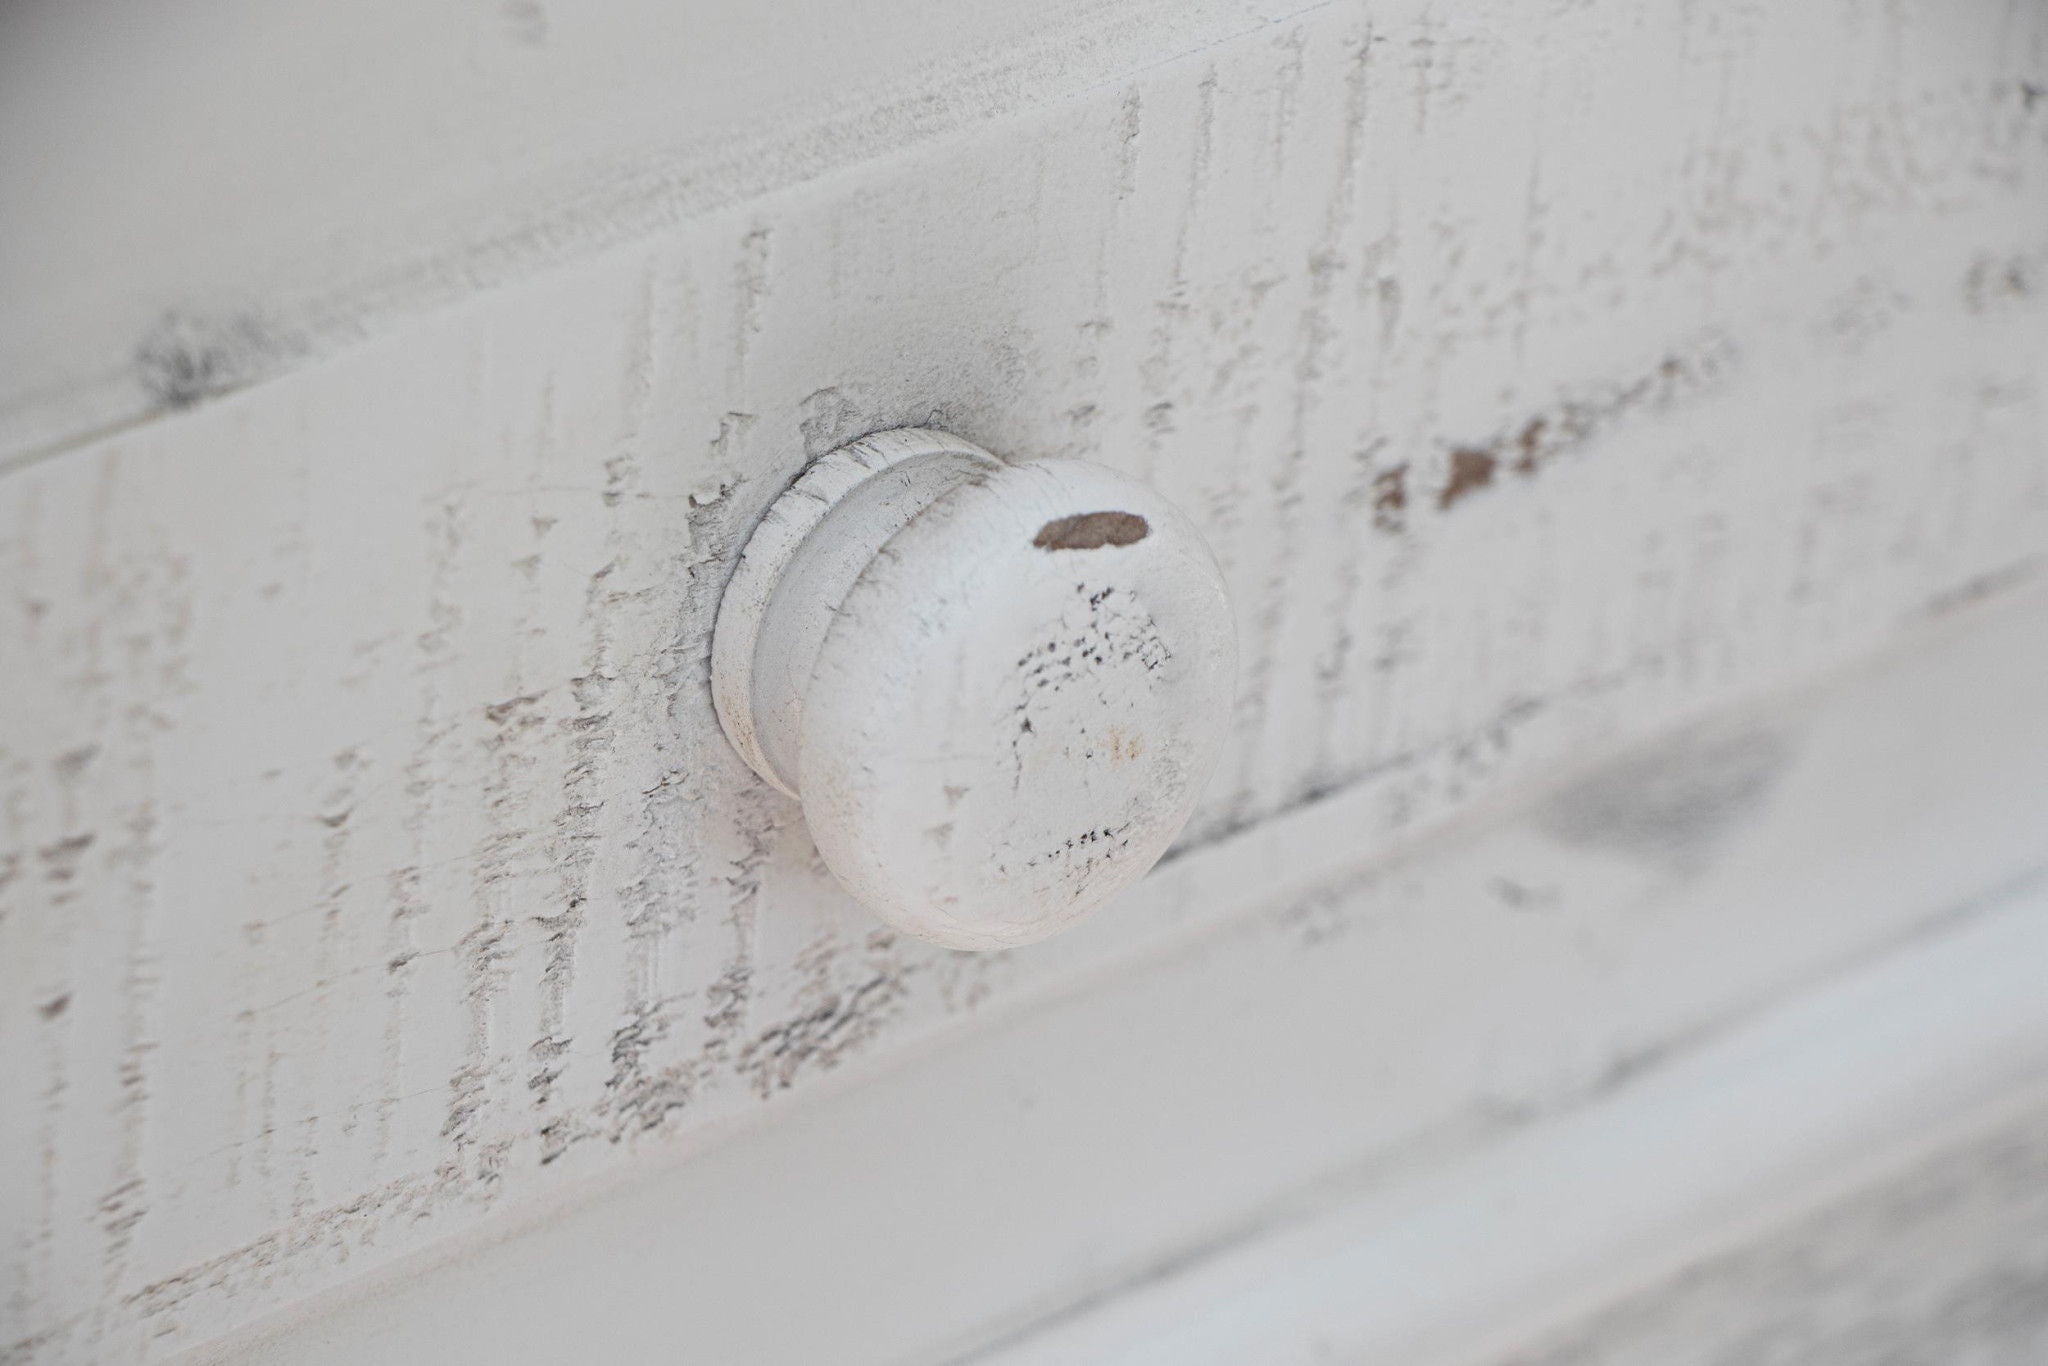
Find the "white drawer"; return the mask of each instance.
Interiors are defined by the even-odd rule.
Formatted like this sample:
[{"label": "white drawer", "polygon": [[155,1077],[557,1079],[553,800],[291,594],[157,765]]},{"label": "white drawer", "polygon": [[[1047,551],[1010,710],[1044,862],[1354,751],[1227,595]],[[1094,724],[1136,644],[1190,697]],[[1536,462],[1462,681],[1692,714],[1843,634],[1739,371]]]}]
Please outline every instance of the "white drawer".
[{"label": "white drawer", "polygon": [[[1854,3],[1767,13],[1600,1],[1541,15],[1510,5],[1076,6],[1039,21],[990,7],[675,16],[653,5],[437,13],[323,38],[319,15],[147,18],[90,128],[107,160],[65,161],[71,77],[123,40],[46,18],[0,135],[23,251],[0,341],[15,370],[0,408],[0,578],[14,607],[0,626],[0,1069],[0,1272],[11,1361],[153,1360],[692,1145],[786,1092],[893,1064],[1283,906],[1307,963],[1358,913],[1353,878],[1487,802],[1498,813],[1612,753],[1871,656],[1963,607],[2030,591],[2048,541],[2042,381],[2048,106],[2021,65],[2048,40],[2039,12],[1926,3],[1876,19]],[[1221,765],[1176,855],[1127,904],[1040,948],[965,957],[884,932],[825,876],[793,806],[738,761],[711,713],[712,616],[740,541],[806,461],[864,432],[924,423],[1020,458],[1077,454],[1146,479],[1200,524],[1236,602],[1244,668]],[[1486,1105],[1533,1108],[1798,974],[1860,954],[2026,852],[2001,834],[1886,910],[1854,901],[1774,952],[1743,919],[1683,910],[1701,977],[1593,1028],[1560,1015],[1501,1021],[1364,1126],[1274,1158],[1274,1187]],[[1667,910],[1724,855],[1722,832],[1788,804],[1804,741],[1774,720],[1731,748],[1692,751],[1527,837]],[[1021,1286],[1017,1305],[1095,1293],[1188,1229],[1068,1230],[1073,1281]],[[1457,993],[1462,943],[1393,935],[1400,977]],[[1480,939],[1544,892],[1505,873]],[[1909,747],[1862,781],[1903,784],[1924,756]],[[874,76],[913,37],[929,55]]]}]

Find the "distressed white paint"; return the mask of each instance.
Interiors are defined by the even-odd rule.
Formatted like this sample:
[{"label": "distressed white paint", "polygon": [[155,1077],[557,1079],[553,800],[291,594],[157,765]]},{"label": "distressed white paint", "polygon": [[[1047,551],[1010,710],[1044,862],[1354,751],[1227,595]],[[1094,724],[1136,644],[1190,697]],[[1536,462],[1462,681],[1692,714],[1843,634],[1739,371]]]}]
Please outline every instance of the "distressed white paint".
[{"label": "distressed white paint", "polygon": [[722,726],[756,773],[802,803],[807,828],[826,865],[849,892],[894,927],[950,949],[988,950],[1030,944],[1071,926],[1152,868],[1191,816],[1221,749],[1235,698],[1235,631],[1225,585],[1197,529],[1148,487],[1097,464],[1062,458],[1011,466],[946,433],[910,428],[861,439],[820,459],[777,499],[747,541],[721,603],[712,649],[712,693]]},{"label": "distressed white paint", "polygon": [[[1072,991],[1242,912],[1261,878],[1366,866],[1445,821],[1719,707],[1912,647],[1977,599],[2020,598],[2048,555],[2047,355],[2048,18],[2028,3],[1455,6],[1398,0],[1203,31],[1165,26],[1009,28],[956,80],[848,89],[826,127],[772,114],[726,176],[635,172],[692,163],[658,113],[688,85],[637,5],[610,11],[589,42],[490,47],[467,65],[421,30],[293,49],[272,25],[179,30],[229,66],[146,63],[192,91],[89,79],[99,63],[16,42],[51,74],[0,88],[44,112],[0,126],[37,192],[4,201],[11,469],[0,481],[0,849],[0,1114],[0,1319],[12,1358],[125,1362],[166,1354],[690,1144],[713,1125],[860,1060],[875,1068],[1002,1009]],[[1026,952],[960,957],[881,932],[825,875],[792,805],[746,770],[719,735],[707,688],[712,613],[744,534],[806,461],[868,431],[937,424],[1010,457],[1096,459],[1155,485],[1214,545],[1238,615],[1244,685],[1215,781],[1180,848],[1123,910]],[[1593,948],[1515,919],[1543,1009],[1474,1014],[1468,1060],[1416,1084],[1450,1103],[1523,1093],[1488,1070],[1555,1056],[1597,1075],[1646,1036],[1573,1024],[1572,995],[1686,1006],[1886,941],[1934,864],[1880,860],[1895,832],[1835,850],[1852,874],[1806,915],[1759,890],[1727,956],[1762,975],[1684,989],[1726,906],[1647,890],[1703,874],[1724,847],[1610,796],[1555,814],[1546,839],[1597,851],[1674,952],[1636,978]],[[1974,786],[1926,719],[1972,705],[1945,674],[1919,720],[1855,737],[1893,766],[1850,801],[1911,801],[1961,866],[1999,861]],[[1451,998],[1482,932],[1450,916],[1440,953],[1403,962],[1403,1035]],[[1428,1107],[1361,1105],[1329,1120],[1333,1153],[1395,1142]],[[1777,748],[1711,746],[1685,763],[1762,802]],[[1467,893],[1542,899],[1545,883],[1470,864]],[[93,292],[96,264],[155,260],[166,275]],[[546,107],[572,87],[597,111],[554,141]],[[444,179],[434,148],[491,167],[488,194]],[[795,81],[830,105],[828,31]],[[60,131],[129,130],[75,161]],[[365,108],[393,113],[358,145],[340,125]],[[1162,1032],[1149,1056],[1176,1065],[1197,1045]],[[1837,827],[1811,792],[1809,841]],[[1301,903],[1305,940],[1337,904]],[[1091,1263],[1056,1293],[1098,1291]]]},{"label": "distressed white paint", "polygon": [[[1825,1196],[2040,1088],[2048,1067],[2048,867],[2044,867],[2047,646],[2041,598],[1948,627],[1854,678],[1753,708],[1582,773],[1542,801],[1503,810],[1367,871],[1313,867],[1347,813],[1313,807],[1172,863],[1133,900],[1205,910],[1206,933],[913,1056],[858,1086],[822,1088],[608,1194],[580,1189],[425,1268],[407,1264],[333,1310],[228,1344],[226,1362],[314,1366],[358,1360],[543,1361],[590,1352],[658,1358],[685,1341],[708,1361],[1071,1365],[1131,1361],[1467,1365]],[[1619,805],[1636,813],[1628,826],[1596,820]]]},{"label": "distressed white paint", "polygon": [[[901,429],[861,438],[816,460],[774,501],[743,544],[722,597],[712,643],[711,684],[714,707],[727,736],[757,775],[793,799],[799,796],[799,749],[803,703],[826,633],[847,592],[893,535],[920,513],[974,474],[996,468],[997,459],[973,444],[923,429]],[[839,512],[830,534],[818,534],[834,511]],[[875,478],[894,467],[895,479]]]},{"label": "distressed white paint", "polygon": [[673,226],[679,221],[1026,109],[1071,99],[1313,8],[1312,0],[1046,0],[1024,7],[987,0],[864,0],[857,11],[738,0],[483,0],[465,5],[359,0],[342,10],[298,0],[212,0],[202,9],[23,0],[0,12],[0,319],[0,452],[20,458],[67,448],[83,430],[110,430],[242,387],[382,331],[408,314]]}]

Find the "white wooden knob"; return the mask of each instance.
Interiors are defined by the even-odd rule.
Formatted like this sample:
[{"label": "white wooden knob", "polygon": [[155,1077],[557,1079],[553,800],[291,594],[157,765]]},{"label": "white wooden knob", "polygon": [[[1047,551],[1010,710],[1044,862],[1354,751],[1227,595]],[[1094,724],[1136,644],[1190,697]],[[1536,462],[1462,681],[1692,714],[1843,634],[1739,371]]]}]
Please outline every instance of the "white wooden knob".
[{"label": "white wooden knob", "polygon": [[1103,467],[1070,458],[1010,463],[938,430],[906,429],[866,437],[817,460],[772,506],[746,545],[721,605],[713,646],[714,700],[727,735],[756,773],[801,802],[814,842],[834,876],[860,901],[900,930],[952,948],[991,949],[1033,942],[1073,923],[1151,868],[1187,820],[1218,754],[1234,698],[1235,642],[1232,616],[1218,568],[1194,526],[1149,487]]}]

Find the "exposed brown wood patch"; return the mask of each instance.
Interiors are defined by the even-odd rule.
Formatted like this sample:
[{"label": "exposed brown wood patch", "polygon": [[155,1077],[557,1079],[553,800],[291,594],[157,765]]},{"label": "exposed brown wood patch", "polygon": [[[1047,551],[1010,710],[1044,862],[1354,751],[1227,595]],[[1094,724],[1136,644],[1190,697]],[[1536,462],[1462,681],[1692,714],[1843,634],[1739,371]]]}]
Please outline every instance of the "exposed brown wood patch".
[{"label": "exposed brown wood patch", "polygon": [[1441,509],[1448,509],[1465,496],[1492,483],[1499,458],[1489,451],[1477,448],[1460,448],[1451,452],[1449,477],[1439,495],[1438,504]]},{"label": "exposed brown wood patch", "polygon": [[[1516,475],[1533,476],[1552,461],[1589,443],[1621,418],[1638,411],[1659,412],[1710,391],[1727,377],[1735,361],[1734,345],[1721,335],[1709,334],[1663,358],[1654,369],[1629,381],[1563,400],[1550,409],[1528,417],[1511,430],[1483,442],[1452,449],[1449,476],[1438,496],[1439,509],[1448,509],[1469,494],[1492,483],[1503,461]],[[1835,331],[1878,325],[1852,317]]]},{"label": "exposed brown wood patch", "polygon": [[1050,551],[1063,550],[1083,550],[1132,544],[1144,539],[1149,533],[1149,524],[1143,516],[1123,511],[1098,511],[1057,519],[1045,524],[1034,537],[1033,546]]}]

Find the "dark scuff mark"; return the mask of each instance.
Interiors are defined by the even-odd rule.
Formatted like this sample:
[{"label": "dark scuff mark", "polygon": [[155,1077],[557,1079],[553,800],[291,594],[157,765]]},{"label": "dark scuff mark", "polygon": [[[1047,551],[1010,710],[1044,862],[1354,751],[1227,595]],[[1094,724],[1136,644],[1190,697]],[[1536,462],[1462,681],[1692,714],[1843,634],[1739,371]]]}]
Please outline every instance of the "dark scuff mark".
[{"label": "dark scuff mark", "polygon": [[1450,457],[1450,474],[1438,497],[1438,507],[1446,511],[1467,495],[1492,484],[1499,458],[1489,450],[1469,447],[1452,450]]},{"label": "dark scuff mark", "polygon": [[514,41],[531,46],[544,46],[549,39],[550,20],[547,11],[537,0],[506,0],[503,9],[508,34]]},{"label": "dark scuff mark", "polygon": [[504,727],[522,724],[534,724],[530,719],[524,722],[515,720],[522,712],[531,707],[543,697],[543,692],[534,692],[516,696],[496,703],[486,705],[482,709],[483,714],[493,725]]},{"label": "dark scuff mark", "polygon": [[182,409],[221,395],[261,377],[298,350],[255,315],[241,314],[211,318],[174,310],[163,314],[138,342],[133,357],[136,377],[157,408]]},{"label": "dark scuff mark", "polygon": [[662,1125],[671,1114],[686,1109],[716,1072],[731,1061],[732,1046],[742,1028],[753,991],[751,965],[735,962],[707,988],[701,1021],[705,1032],[699,1048],[691,1055],[655,1070],[645,1067],[645,1056],[667,1038],[676,1016],[667,1008],[674,1002],[656,1001],[636,1007],[628,1021],[612,1034],[611,1051],[614,1072],[604,1085],[608,1095],[599,1112],[609,1123],[609,1140],[616,1144],[632,1133],[650,1131]]},{"label": "dark scuff mark", "polygon": [[1537,812],[1537,825],[1549,836],[1571,845],[1606,849],[1665,865],[1682,874],[1704,867],[1728,835],[1761,806],[1788,768],[1795,749],[1787,737],[1772,729],[1704,730],[1682,736],[1652,752],[1613,763],[1555,795]]},{"label": "dark scuff mark", "polygon": [[1550,425],[1549,418],[1538,416],[1528,420],[1514,438],[1515,459],[1512,468],[1516,473],[1526,476],[1534,473],[1540,464],[1544,447],[1544,436]]},{"label": "dark scuff mark", "polygon": [[1559,894],[1556,886],[1541,886],[1524,883],[1503,875],[1495,875],[1489,882],[1489,889],[1504,906],[1515,911],[1553,911],[1559,906]]},{"label": "dark scuff mark", "polygon": [[1372,517],[1375,528],[1391,533],[1400,533],[1405,527],[1405,511],[1408,499],[1406,485],[1407,464],[1401,463],[1390,467],[1375,474],[1372,481]]},{"label": "dark scuff mark", "polygon": [[39,849],[38,854],[43,864],[46,880],[53,883],[68,883],[76,878],[83,855],[94,843],[95,835],[89,831],[64,837]]},{"label": "dark scuff mark", "polygon": [[37,1008],[40,1016],[43,1020],[50,1021],[57,1019],[68,1009],[72,999],[71,993],[66,992],[40,1004]]},{"label": "dark scuff mark", "polygon": [[[1139,685],[1173,659],[1173,652],[1161,636],[1157,619],[1141,608],[1125,609],[1114,588],[1105,587],[1092,593],[1061,617],[1048,639],[1023,653],[1016,661],[1011,710],[1017,724],[1011,738],[1012,785],[1021,784],[1026,768],[1026,738],[1040,734],[1033,720],[1065,690],[1075,686],[1102,687],[1105,670],[1114,670]],[[1071,735],[1055,722],[1032,746],[1052,746],[1069,761],[1094,759],[1096,750],[1084,729]],[[1132,736],[1128,755],[1133,758],[1142,746],[1142,737]],[[1075,584],[1076,595],[1086,592],[1088,584]]]},{"label": "dark scuff mark", "polygon": [[2044,558],[2036,556],[1973,577],[1930,598],[1925,606],[1927,614],[1934,617],[1946,616],[1993,598],[2025,584],[2038,577],[2044,565]]},{"label": "dark scuff mark", "polygon": [[907,968],[897,967],[884,970],[848,991],[832,993],[809,1012],[768,1029],[749,1043],[740,1054],[737,1067],[761,1097],[789,1087],[806,1071],[829,1071],[873,1038],[900,1009],[908,994]]},{"label": "dark scuff mark", "polygon": [[[1021,870],[1027,872],[1051,865],[1057,868],[1060,882],[1079,887],[1100,866],[1114,861],[1129,849],[1131,842],[1125,834],[1134,822],[1127,821],[1114,827],[1090,828],[1067,838],[1058,846],[1032,855],[1023,860]],[[1013,875],[1010,865],[998,862],[996,866],[998,874],[1006,878]]]},{"label": "dark scuff mark", "polygon": [[2041,255],[2021,253],[2005,254],[1986,253],[1974,259],[1965,276],[1963,291],[1966,307],[1973,313],[1981,313],[2001,304],[2029,298],[2037,289],[2043,270]]},{"label": "dark scuff mark", "polygon": [[1141,515],[1120,511],[1098,511],[1061,518],[1044,524],[1033,539],[1033,546],[1047,551],[1096,549],[1105,546],[1126,546],[1142,540],[1149,534],[1149,523]]},{"label": "dark scuff mark", "polygon": [[1703,1030],[1670,1038],[1651,1041],[1613,1055],[1592,1080],[1582,1099],[1589,1101],[1606,1097],[1667,1066],[1694,1049],[1703,1041]]}]

